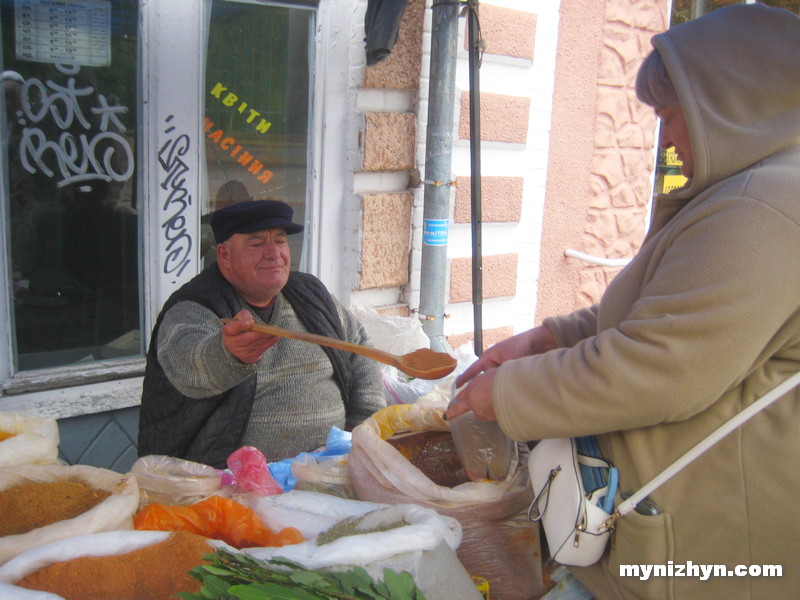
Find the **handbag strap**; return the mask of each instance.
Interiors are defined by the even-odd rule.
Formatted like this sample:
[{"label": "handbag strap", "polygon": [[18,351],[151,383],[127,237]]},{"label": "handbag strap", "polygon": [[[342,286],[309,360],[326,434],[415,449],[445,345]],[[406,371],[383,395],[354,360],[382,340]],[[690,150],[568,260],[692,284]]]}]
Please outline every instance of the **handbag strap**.
[{"label": "handbag strap", "polygon": [[800,383],[800,372],[797,372],[772,390],[744,409],[697,444],[619,505],[606,523],[607,528],[612,529],[617,520],[632,511],[636,505],[724,437],[795,387]]}]

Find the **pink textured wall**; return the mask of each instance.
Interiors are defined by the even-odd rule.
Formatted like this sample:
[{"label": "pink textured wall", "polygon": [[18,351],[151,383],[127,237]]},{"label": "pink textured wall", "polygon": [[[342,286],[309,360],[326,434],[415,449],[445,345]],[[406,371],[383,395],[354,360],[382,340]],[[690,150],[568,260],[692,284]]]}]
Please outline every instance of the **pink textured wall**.
[{"label": "pink textured wall", "polygon": [[[522,206],[523,182],[523,177],[489,176],[481,176],[481,197],[490,198],[491,202],[482,202],[481,211],[481,222],[511,223],[520,221]],[[456,180],[456,188],[454,212],[454,222],[459,223],[471,223],[471,177],[458,176]]]},{"label": "pink textured wall", "polygon": [[[479,7],[479,16],[481,36],[485,44],[484,53],[531,60],[534,56],[536,25],[537,18],[534,13],[519,11],[482,2]],[[465,50],[468,45],[468,36],[464,35]]]},{"label": "pink textured wall", "polygon": [[650,49],[649,38],[666,27],[666,0],[611,0],[589,3],[579,0],[561,0],[559,36],[541,252],[540,283],[536,317],[537,323],[549,315],[564,313],[597,301],[618,269],[592,266],[563,256],[567,248],[606,258],[629,258],[635,254],[644,234],[647,205],[650,200],[655,120],[651,110],[639,104],[633,90],[638,65]]},{"label": "pink textured wall", "polygon": [[[409,277],[409,260],[411,240],[413,194],[409,192],[361,194],[361,229],[362,233],[358,290],[407,285]],[[384,112],[369,112],[364,115],[364,123],[361,171],[366,172],[386,172],[407,171],[415,168],[417,114],[388,109]],[[422,42],[425,0],[409,0],[402,19],[397,41],[388,57],[375,65],[364,68],[363,87],[375,90],[414,90],[418,89],[422,60]],[[408,314],[408,307],[403,307],[400,312]]]},{"label": "pink textured wall", "polygon": [[[483,298],[497,298],[507,296],[513,296],[516,292],[518,254],[502,254],[500,255],[483,255],[482,260],[482,281],[483,287],[482,294]],[[450,293],[449,302],[452,303],[472,301],[472,258],[453,258],[451,262]]]},{"label": "pink textured wall", "polygon": [[[491,141],[513,143],[524,143],[527,138],[527,133],[530,110],[530,98],[488,93],[480,93],[480,115],[481,139],[485,141]],[[470,137],[469,92],[462,92],[459,126],[459,137],[467,141]]]}]

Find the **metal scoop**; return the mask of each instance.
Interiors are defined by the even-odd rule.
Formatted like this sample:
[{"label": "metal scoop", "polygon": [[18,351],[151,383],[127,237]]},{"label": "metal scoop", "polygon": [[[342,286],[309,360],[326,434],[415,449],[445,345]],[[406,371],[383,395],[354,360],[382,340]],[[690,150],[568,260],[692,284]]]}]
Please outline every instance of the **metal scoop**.
[{"label": "metal scoop", "polygon": [[[429,380],[439,379],[448,375],[457,367],[457,360],[448,354],[434,351],[425,347],[406,354],[398,356],[378,349],[320,335],[261,324],[252,324],[250,330],[294,339],[331,347],[365,356],[379,362],[393,366],[399,370],[413,377]],[[236,319],[220,319],[225,324]]]}]

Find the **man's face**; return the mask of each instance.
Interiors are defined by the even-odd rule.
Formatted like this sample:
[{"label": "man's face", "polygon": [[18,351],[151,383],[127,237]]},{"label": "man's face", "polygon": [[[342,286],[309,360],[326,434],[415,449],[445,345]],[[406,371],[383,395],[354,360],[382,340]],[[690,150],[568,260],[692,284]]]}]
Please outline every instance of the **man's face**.
[{"label": "man's face", "polygon": [[276,296],[287,283],[290,271],[291,259],[286,230],[280,229],[270,229],[251,233],[235,234],[217,247],[217,257],[220,270],[224,277],[248,302],[256,306],[265,306]]}]

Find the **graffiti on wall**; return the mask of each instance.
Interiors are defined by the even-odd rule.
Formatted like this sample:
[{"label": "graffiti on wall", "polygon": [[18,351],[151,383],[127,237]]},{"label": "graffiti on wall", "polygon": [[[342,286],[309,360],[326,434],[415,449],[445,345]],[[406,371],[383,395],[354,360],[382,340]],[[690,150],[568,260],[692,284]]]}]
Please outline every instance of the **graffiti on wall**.
[{"label": "graffiti on wall", "polygon": [[187,226],[187,212],[192,203],[192,197],[187,186],[187,173],[191,170],[183,157],[191,150],[191,138],[185,134],[178,134],[171,123],[175,115],[169,115],[165,120],[164,134],[167,138],[159,150],[158,160],[161,171],[160,188],[168,193],[161,207],[162,218],[160,226],[167,245],[162,267],[164,274],[180,276],[191,262],[191,253],[193,246],[193,240]]},{"label": "graffiti on wall", "polygon": [[21,101],[22,110],[18,120],[14,125],[20,127],[20,164],[30,174],[40,173],[55,180],[59,188],[78,182],[93,180],[124,182],[131,178],[134,168],[134,154],[128,141],[124,136],[126,129],[118,116],[128,112],[128,108],[110,101],[104,93],[96,93],[93,86],[78,82],[80,66],[59,64],[55,67],[68,78],[63,85],[49,79],[45,82],[33,77],[27,79],[23,85]]}]

